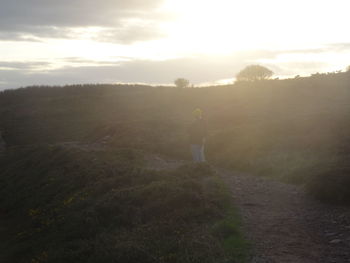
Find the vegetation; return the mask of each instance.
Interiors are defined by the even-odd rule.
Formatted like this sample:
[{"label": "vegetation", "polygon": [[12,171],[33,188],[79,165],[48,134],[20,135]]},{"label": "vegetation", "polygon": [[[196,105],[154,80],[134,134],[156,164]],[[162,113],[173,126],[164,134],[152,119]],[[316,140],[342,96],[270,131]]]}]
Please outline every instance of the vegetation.
[{"label": "vegetation", "polygon": [[175,80],[174,83],[177,88],[184,88],[188,87],[190,83],[189,80],[188,80],[184,78],[179,78]]},{"label": "vegetation", "polygon": [[[350,154],[350,105],[349,72],[336,72],[327,74],[315,74],[308,78],[300,77],[293,79],[238,82],[233,85],[195,89],[179,89],[168,87],[152,87],[136,85],[91,85],[56,87],[32,87],[0,92],[0,130],[8,148],[6,154],[0,157],[0,208],[2,225],[9,226],[6,231],[1,230],[4,242],[0,242],[0,251],[7,251],[0,258],[4,262],[111,262],[111,257],[120,262],[154,262],[228,262],[228,258],[243,259],[246,247],[237,229],[237,217],[228,203],[224,188],[208,167],[185,166],[175,171],[150,171],[143,167],[142,154],[157,153],[181,159],[189,159],[186,129],[192,118],[191,113],[195,107],[202,108],[210,126],[206,149],[207,159],[214,164],[294,183],[305,184],[310,194],[324,201],[349,204],[350,173],[347,161]],[[93,148],[76,147],[78,140]],[[110,150],[100,151],[95,146],[103,145]]]},{"label": "vegetation", "polygon": [[[350,77],[349,73],[334,72],[327,74],[315,74],[308,78],[301,77],[287,80],[268,80],[252,82],[238,82],[234,85],[196,89],[176,89],[168,87],[93,85],[58,87],[35,87],[5,91],[0,94],[0,116],[4,139],[9,146],[70,141],[100,142],[107,138],[107,144],[116,148],[129,148],[164,154],[183,159],[189,159],[186,131],[187,126],[192,120],[191,112],[198,107],[202,109],[209,124],[209,136],[206,149],[207,157],[210,162],[237,170],[244,170],[256,174],[274,177],[284,181],[305,184],[314,195],[325,200],[348,203],[345,193],[337,190],[341,184],[329,184],[326,178],[348,178],[344,164],[350,152],[349,139],[350,92],[349,87]],[[332,169],[339,164],[344,171],[340,175]]]},{"label": "vegetation", "polygon": [[242,70],[236,75],[236,80],[239,81],[256,81],[269,79],[273,74],[273,72],[267,68],[260,65],[251,65],[246,67]]},{"label": "vegetation", "polygon": [[5,151],[6,147],[5,143],[2,137],[1,130],[0,132],[0,154],[1,154]]},{"label": "vegetation", "polygon": [[[0,162],[3,171],[0,178],[0,204],[3,216],[2,224],[11,225],[6,233],[2,233],[2,254],[0,258],[5,262],[130,262],[243,262],[247,245],[244,243],[237,227],[237,217],[233,215],[231,201],[224,188],[209,166],[183,166],[173,171],[158,171],[143,169],[142,152],[129,149],[111,149],[104,151],[83,150],[76,146],[66,145],[49,145],[11,148],[6,156]],[[241,246],[231,247],[226,245],[229,239]],[[228,228],[230,232],[222,233],[223,228]]]}]

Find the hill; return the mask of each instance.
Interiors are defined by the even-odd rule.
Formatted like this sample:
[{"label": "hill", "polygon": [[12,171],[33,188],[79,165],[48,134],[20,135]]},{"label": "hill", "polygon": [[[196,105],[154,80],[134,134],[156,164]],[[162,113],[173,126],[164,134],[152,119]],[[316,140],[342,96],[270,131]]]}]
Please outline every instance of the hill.
[{"label": "hill", "polygon": [[225,262],[232,259],[244,263],[247,247],[240,233],[238,220],[226,188],[209,166],[177,165],[174,170],[152,169],[146,165],[147,157],[155,154],[189,161],[186,129],[192,118],[191,113],[194,108],[202,108],[209,125],[206,153],[210,163],[237,171],[243,171],[305,186],[312,195],[326,202],[349,204],[350,173],[347,161],[350,151],[349,137],[350,119],[350,73],[315,74],[308,78],[237,83],[229,86],[184,89],[128,85],[87,85],[56,87],[31,87],[0,92],[0,129],[8,150],[0,156],[0,176],[1,250],[6,251],[0,258],[3,262],[115,262]]},{"label": "hill", "polygon": [[0,120],[4,138],[8,146],[43,143],[54,143],[66,141],[77,141],[96,142],[108,137],[108,144],[114,147],[126,147],[164,154],[184,159],[188,158],[186,128],[192,117],[191,113],[194,108],[198,107],[203,109],[210,128],[207,149],[208,158],[211,162],[239,170],[250,171],[256,174],[272,176],[288,182],[307,183],[311,192],[316,196],[323,199],[338,202],[349,202],[350,198],[343,186],[350,184],[346,162],[349,150],[350,83],[350,73],[315,74],[311,77],[282,80],[268,80],[249,83],[243,82],[227,86],[180,89],[168,87],[154,87],[131,85],[86,85],[59,87],[32,87],[15,90],[10,90],[0,93]]}]

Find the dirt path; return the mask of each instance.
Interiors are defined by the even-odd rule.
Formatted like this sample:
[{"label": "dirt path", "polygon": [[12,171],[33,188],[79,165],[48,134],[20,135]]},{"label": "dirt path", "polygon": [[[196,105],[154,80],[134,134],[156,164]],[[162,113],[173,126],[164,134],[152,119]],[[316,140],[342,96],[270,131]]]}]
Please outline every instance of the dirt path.
[{"label": "dirt path", "polygon": [[[323,204],[315,200],[306,194],[302,188],[294,185],[286,184],[265,178],[231,172],[226,170],[214,168],[226,182],[232,191],[233,198],[242,218],[243,224],[243,231],[253,247],[253,257],[250,263],[350,263],[350,207],[341,207]],[[186,162],[163,159],[158,156],[149,156],[146,160],[150,169],[173,169]]]},{"label": "dirt path", "polygon": [[236,204],[242,217],[244,232],[253,246],[254,256],[251,263],[285,263],[289,262],[298,263],[329,263],[334,262],[339,263],[350,262],[350,208],[332,206],[321,204],[305,194],[302,188],[259,177],[234,173],[222,170],[218,170],[230,187]]}]

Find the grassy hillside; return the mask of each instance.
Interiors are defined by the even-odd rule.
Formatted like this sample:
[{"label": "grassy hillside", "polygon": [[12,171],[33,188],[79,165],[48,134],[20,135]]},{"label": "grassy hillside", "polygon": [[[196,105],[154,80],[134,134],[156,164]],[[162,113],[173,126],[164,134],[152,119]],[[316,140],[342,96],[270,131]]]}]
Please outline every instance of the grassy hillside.
[{"label": "grassy hillside", "polygon": [[76,147],[42,145],[10,149],[6,156],[0,159],[1,174],[0,179],[1,226],[7,226],[6,230],[1,231],[1,262],[51,262],[97,262],[217,262],[244,262],[247,246],[243,241],[238,229],[237,218],[233,212],[230,197],[219,180],[208,166],[183,166],[173,171],[157,171],[144,169],[142,153],[131,149],[111,149],[103,151],[85,151]]},{"label": "grassy hillside", "polygon": [[[186,132],[186,128],[192,117],[190,112],[198,106],[203,109],[210,128],[207,149],[208,159],[214,163],[267,176],[277,177],[282,180],[298,183],[307,183],[312,193],[321,198],[341,202],[349,202],[349,197],[342,191],[338,192],[338,188],[349,180],[345,161],[349,156],[350,100],[350,73],[346,73],[316,74],[311,77],[282,80],[273,80],[250,83],[241,82],[230,86],[181,89],[166,87],[130,86],[114,85],[93,85],[58,87],[35,87],[1,92],[0,97],[0,119],[4,137],[8,145],[16,145],[70,141],[100,141],[107,136],[109,145],[116,147],[126,147],[165,154],[185,159],[189,157]],[[328,181],[337,178],[330,191]]]}]

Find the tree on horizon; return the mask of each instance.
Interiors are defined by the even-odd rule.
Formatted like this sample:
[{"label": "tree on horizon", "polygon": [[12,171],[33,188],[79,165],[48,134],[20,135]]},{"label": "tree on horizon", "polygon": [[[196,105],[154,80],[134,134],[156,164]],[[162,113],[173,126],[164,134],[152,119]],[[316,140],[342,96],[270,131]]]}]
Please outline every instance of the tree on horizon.
[{"label": "tree on horizon", "polygon": [[188,87],[190,83],[189,80],[188,80],[184,78],[177,78],[174,82],[174,83],[176,86],[176,87],[180,88],[184,88]]},{"label": "tree on horizon", "polygon": [[239,72],[236,76],[236,80],[239,81],[253,81],[269,79],[274,73],[269,69],[263,66],[259,65],[249,65]]}]

